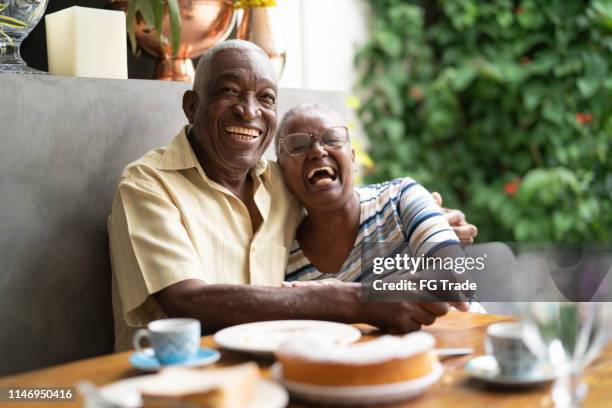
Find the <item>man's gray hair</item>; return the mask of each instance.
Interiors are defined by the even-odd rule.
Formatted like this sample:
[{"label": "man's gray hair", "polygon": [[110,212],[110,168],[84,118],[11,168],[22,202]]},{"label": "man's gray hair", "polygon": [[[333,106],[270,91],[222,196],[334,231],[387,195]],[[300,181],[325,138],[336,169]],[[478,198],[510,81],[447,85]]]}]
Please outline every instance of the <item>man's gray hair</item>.
[{"label": "man's gray hair", "polygon": [[317,111],[322,111],[339,120],[342,124],[346,123],[345,119],[342,115],[332,108],[326,105],[314,103],[305,103],[293,107],[286,112],[283,116],[278,127],[275,138],[275,150],[277,157],[280,152],[280,138],[285,134],[285,129],[293,118],[297,115],[303,112],[312,110]]},{"label": "man's gray hair", "polygon": [[232,49],[258,52],[265,56],[269,61],[269,58],[265,52],[259,47],[253,43],[245,40],[232,39],[221,42],[215,45],[204,53],[200,58],[197,65],[193,86],[193,90],[197,93],[204,88],[207,79],[210,75],[210,66],[212,61],[217,53],[224,50]]}]

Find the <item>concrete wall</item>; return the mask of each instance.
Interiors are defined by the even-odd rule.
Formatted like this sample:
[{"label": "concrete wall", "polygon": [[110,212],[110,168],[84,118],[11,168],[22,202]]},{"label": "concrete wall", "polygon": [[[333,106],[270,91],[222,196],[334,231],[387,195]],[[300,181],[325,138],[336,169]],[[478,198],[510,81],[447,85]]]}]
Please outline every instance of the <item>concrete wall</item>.
[{"label": "concrete wall", "polygon": [[[111,352],[113,341],[110,293],[110,268],[105,220],[109,213],[118,175],[123,167],[152,148],[167,144],[185,122],[180,106],[182,94],[190,85],[181,83],[138,80],[113,80],[36,76],[0,75],[0,86],[0,280],[0,375],[22,371]],[[316,101],[328,104],[345,113],[343,93],[281,89],[279,101],[279,114],[299,102]]]}]

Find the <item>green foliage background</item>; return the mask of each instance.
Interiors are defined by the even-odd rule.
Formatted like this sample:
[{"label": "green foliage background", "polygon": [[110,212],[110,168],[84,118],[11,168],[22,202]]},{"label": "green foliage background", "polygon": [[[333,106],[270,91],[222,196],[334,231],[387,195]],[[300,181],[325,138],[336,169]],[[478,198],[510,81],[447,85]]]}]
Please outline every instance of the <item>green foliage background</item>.
[{"label": "green foliage background", "polygon": [[376,164],[376,171],[365,179],[368,183],[410,175],[430,190],[442,193],[446,206],[463,209],[470,221],[479,227],[479,240],[534,241],[609,241],[612,237],[612,0],[581,1],[577,0],[432,0],[423,2],[406,0],[369,0],[372,10],[372,36],[355,58],[361,76],[356,87],[362,102],[358,114],[371,142],[370,153]]}]

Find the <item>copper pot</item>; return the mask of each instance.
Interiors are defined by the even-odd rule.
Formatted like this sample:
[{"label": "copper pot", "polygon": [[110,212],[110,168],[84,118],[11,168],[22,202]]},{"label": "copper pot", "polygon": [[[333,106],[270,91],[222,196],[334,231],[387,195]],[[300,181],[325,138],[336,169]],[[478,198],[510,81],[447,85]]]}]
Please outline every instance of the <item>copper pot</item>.
[{"label": "copper pot", "polygon": [[[177,53],[173,56],[170,43],[161,45],[154,28],[149,27],[142,21],[138,21],[135,27],[136,38],[140,47],[158,59],[154,79],[193,82],[195,72],[193,63],[190,59],[198,57],[215,44],[226,39],[231,32],[235,22],[235,14],[232,0],[179,0],[182,27],[180,45]],[[109,7],[115,9],[127,11],[127,0],[111,0]],[[170,38],[169,15],[165,11],[162,26],[162,33],[166,38]]]},{"label": "copper pot", "polygon": [[282,9],[278,6],[272,7],[251,7],[244,10],[243,16],[237,31],[237,38],[249,41],[254,43],[264,50],[270,58],[276,71],[277,79],[280,80],[286,61],[286,47],[284,35],[283,24],[284,15]]}]

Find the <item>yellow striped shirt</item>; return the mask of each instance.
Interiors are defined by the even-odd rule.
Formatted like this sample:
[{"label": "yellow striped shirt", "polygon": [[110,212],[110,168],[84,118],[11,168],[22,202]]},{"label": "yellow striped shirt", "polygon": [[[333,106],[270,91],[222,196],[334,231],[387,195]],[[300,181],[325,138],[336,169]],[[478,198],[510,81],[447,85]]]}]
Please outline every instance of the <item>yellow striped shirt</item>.
[{"label": "yellow striped shirt", "polygon": [[284,278],[288,250],[300,219],[301,207],[286,187],[280,167],[275,163],[261,159],[251,173],[254,181],[254,199],[264,221],[254,235],[246,206],[227,189],[207,177],[192,150],[183,128],[168,146],[151,151],[142,158],[126,167],[121,175],[108,223],[113,274],[113,309],[115,321],[115,350],[124,350],[130,347],[133,331],[150,321],[165,316],[151,295],[171,285],[187,279],[199,279],[209,284],[224,283],[270,285],[280,285]]}]

